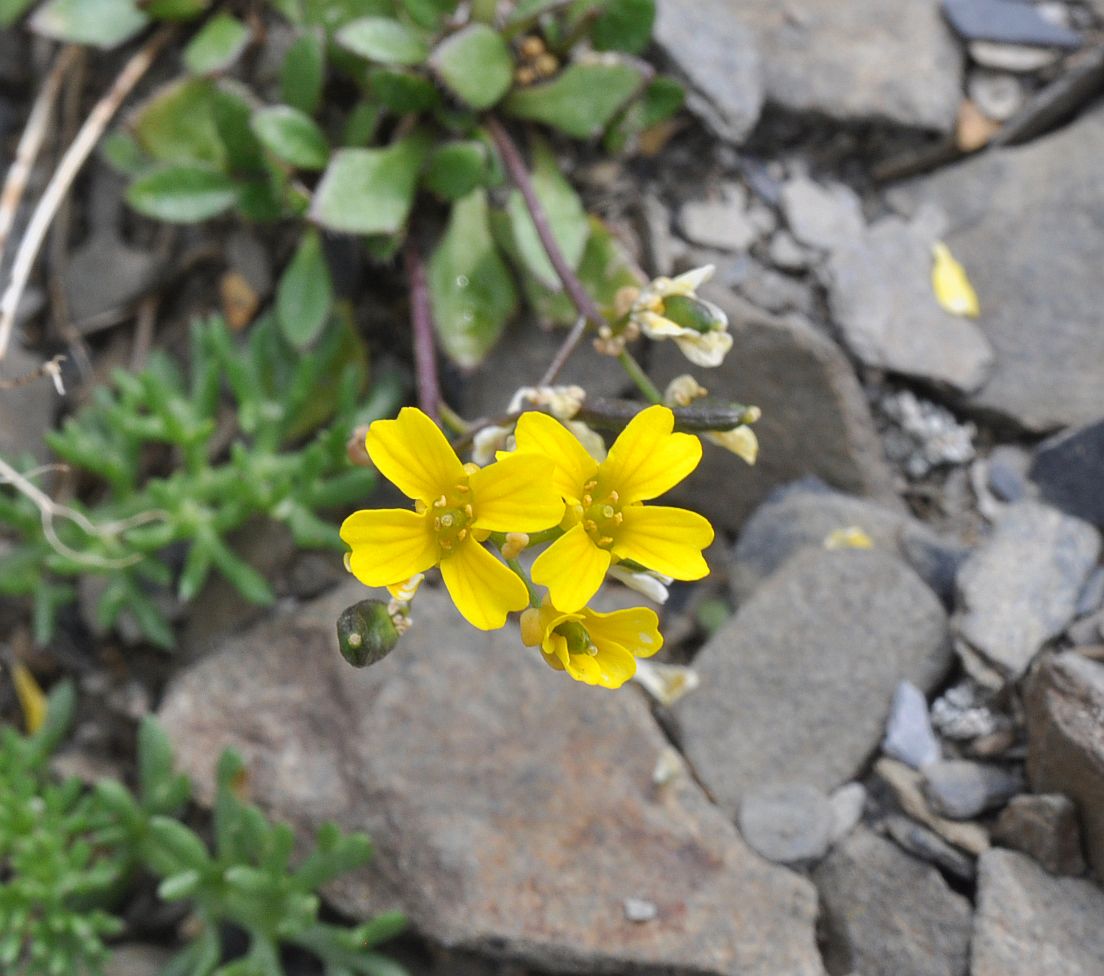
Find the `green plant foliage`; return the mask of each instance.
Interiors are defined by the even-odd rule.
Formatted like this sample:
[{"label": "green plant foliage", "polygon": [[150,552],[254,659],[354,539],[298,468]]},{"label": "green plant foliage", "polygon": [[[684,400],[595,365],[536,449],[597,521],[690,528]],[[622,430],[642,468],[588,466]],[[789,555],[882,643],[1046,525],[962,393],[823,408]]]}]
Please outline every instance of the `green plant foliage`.
[{"label": "green plant foliage", "polygon": [[219,14],[207,22],[188,44],[184,51],[184,63],[193,74],[213,74],[224,71],[235,63],[248,45],[250,38],[250,31],[240,20],[228,14]]},{"label": "green plant foliage", "polygon": [[147,216],[175,223],[194,223],[209,219],[233,207],[239,198],[239,187],[231,178],[220,172],[198,165],[167,165],[143,172],[127,189],[126,200],[137,211]]},{"label": "green plant foliage", "polygon": [[139,9],[134,0],[48,0],[32,15],[31,26],[36,32],[61,41],[90,45],[106,49],[118,46],[136,35],[149,23],[149,17]]},{"label": "green plant foliage", "polygon": [[252,122],[253,130],[263,145],[281,160],[296,168],[307,170],[320,170],[325,168],[330,155],[326,137],[316,123],[304,112],[289,106],[271,106],[253,113]]},{"label": "green plant foliage", "polygon": [[[246,774],[240,757],[228,750],[219,761],[213,817],[213,845],[179,818],[191,795],[191,782],[174,771],[171,743],[154,718],[143,719],[138,736],[138,787],[135,793],[116,780],[102,780],[91,791],[76,780],[54,781],[47,762],[70,726],[74,705],[73,686],[63,682],[50,694],[45,724],[32,736],[22,736],[9,727],[0,728],[0,870],[0,968],[12,976],[96,976],[110,956],[103,940],[122,931],[122,923],[111,914],[139,870],[159,878],[158,896],[167,901],[186,901],[196,925],[192,939],[163,971],[163,976],[227,976],[233,972],[281,976],[280,948],[291,944],[316,956],[326,976],[406,976],[403,969],[374,949],[402,930],[406,921],[394,912],[351,926],[320,922],[317,888],[370,860],[372,845],[363,834],[345,835],[331,823],[320,828],[313,851],[292,863],[293,833],[287,825],[271,823],[258,808],[240,797]],[[245,958],[223,965],[219,931],[231,924],[247,934],[250,948]]]},{"label": "green plant foliage", "polygon": [[396,20],[386,17],[365,17],[345,25],[335,36],[337,43],[350,52],[371,61],[383,64],[404,65],[415,65],[424,61],[429,53],[428,45],[420,33]]},{"label": "green plant foliage", "polygon": [[[401,393],[396,380],[378,379],[366,404],[359,407],[366,378],[363,352],[353,329],[338,317],[330,317],[306,355],[287,342],[272,316],[252,325],[246,342],[240,343],[219,318],[194,325],[188,374],[167,356],[154,354],[147,369],[136,375],[118,371],[114,389],[99,388],[91,403],[46,437],[58,458],[98,478],[104,487],[94,508],[77,508],[96,531],[68,520],[55,520],[56,542],[47,535],[32,504],[9,488],[0,489],[0,520],[20,541],[0,562],[0,594],[30,597],[34,603],[37,641],[47,642],[57,608],[74,598],[70,579],[83,574],[104,575],[105,585],[97,607],[97,624],[107,630],[126,613],[153,644],[171,648],[174,636],[155,594],[174,585],[179,599],[190,600],[216,570],[253,603],[271,603],[269,583],[237,555],[226,537],[252,519],[262,516],[286,524],[300,547],[341,549],[333,521],[316,513],[364,498],[374,486],[374,472],[348,465],[344,443],[353,425],[390,413]],[[211,454],[211,435],[220,423],[235,418],[236,428],[226,453]],[[153,473],[145,467],[148,456],[168,449],[180,460],[166,471]]]},{"label": "green plant foliage", "polygon": [[281,69],[281,92],[285,103],[309,115],[317,111],[320,104],[325,78],[325,45],[321,30],[309,30],[301,33],[288,50]]},{"label": "green plant foliage", "polygon": [[281,278],[277,291],[276,316],[283,334],[296,349],[303,349],[312,344],[326,323],[333,303],[332,285],[319,234],[311,229],[304,235],[294,256]]},{"label": "green plant foliage", "polygon": [[509,49],[499,33],[485,24],[473,23],[446,38],[434,51],[429,63],[436,75],[455,97],[472,109],[479,110],[490,108],[509,90],[513,77],[513,62]]}]

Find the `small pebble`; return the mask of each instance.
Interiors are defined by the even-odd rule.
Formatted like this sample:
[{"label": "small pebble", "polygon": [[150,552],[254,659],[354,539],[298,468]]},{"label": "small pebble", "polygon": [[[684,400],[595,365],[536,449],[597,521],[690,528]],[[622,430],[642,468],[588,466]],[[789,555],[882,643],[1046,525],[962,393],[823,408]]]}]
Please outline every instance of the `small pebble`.
[{"label": "small pebble", "polygon": [[865,807],[867,796],[866,788],[859,782],[851,782],[838,787],[830,796],[829,801],[831,805],[833,818],[829,842],[834,845],[848,835],[861,821]]},{"label": "small pebble", "polygon": [[630,897],[625,899],[623,905],[626,920],[636,923],[645,923],[656,919],[658,915],[658,908],[653,902],[643,899]]},{"label": "small pebble", "polygon": [[762,856],[777,863],[792,865],[808,865],[820,860],[827,852],[834,820],[832,805],[820,790],[805,784],[785,784],[763,787],[749,793],[741,805],[738,820],[739,829],[746,842]]},{"label": "small pebble", "polygon": [[885,819],[885,829],[894,841],[905,850],[935,865],[963,882],[972,882],[975,874],[975,862],[971,857],[955,848],[933,831],[909,818],[898,814],[893,814]]},{"label": "small pebble", "polygon": [[949,760],[928,765],[923,770],[925,796],[934,811],[943,816],[957,820],[969,820],[987,811],[1003,805],[1025,788],[1022,778],[998,766],[962,760]]},{"label": "small pebble", "polygon": [[882,747],[884,754],[899,760],[916,769],[938,761],[941,757],[941,749],[930,724],[927,702],[922,692],[909,682],[901,682],[894,693],[886,726],[886,732]]}]

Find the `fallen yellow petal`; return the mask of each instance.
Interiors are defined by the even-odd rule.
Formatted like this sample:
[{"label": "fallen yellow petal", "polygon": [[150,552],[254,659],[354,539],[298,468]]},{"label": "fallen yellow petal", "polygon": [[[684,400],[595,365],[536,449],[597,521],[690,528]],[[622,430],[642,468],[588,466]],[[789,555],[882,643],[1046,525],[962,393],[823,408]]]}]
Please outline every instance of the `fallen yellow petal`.
[{"label": "fallen yellow petal", "polygon": [[937,242],[932,245],[933,263],[931,278],[933,291],[941,307],[952,314],[976,318],[980,313],[978,297],[962,265],[954,258],[946,244]]},{"label": "fallen yellow petal", "polygon": [[859,526],[849,526],[832,530],[824,540],[823,545],[825,549],[870,549],[874,547],[873,539]]},{"label": "fallen yellow petal", "polygon": [[28,734],[33,734],[40,728],[45,718],[47,706],[46,697],[30,670],[20,662],[16,662],[12,668],[12,676],[18,698],[23,712],[25,727]]}]

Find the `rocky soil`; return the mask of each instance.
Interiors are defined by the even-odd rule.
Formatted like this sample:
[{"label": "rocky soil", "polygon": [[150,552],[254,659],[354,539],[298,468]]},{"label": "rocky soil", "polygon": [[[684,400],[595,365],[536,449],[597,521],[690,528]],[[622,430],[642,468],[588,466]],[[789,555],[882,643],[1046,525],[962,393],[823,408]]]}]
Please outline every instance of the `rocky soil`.
[{"label": "rocky soil", "polygon": [[[269,538],[254,548],[284,599],[275,615],[244,625],[214,588],[186,637],[188,665],[170,680],[157,709],[186,767],[209,797],[217,752],[232,745],[246,757],[254,798],[307,835],[326,819],[373,834],[378,858],[328,893],[349,916],[399,906],[416,927],[415,972],[482,974],[606,973],[711,976],[1099,976],[1104,967],[1104,598],[1104,338],[1100,257],[1104,250],[1104,2],[996,0],[786,0],[660,0],[658,52],[691,87],[691,117],[653,160],[579,167],[581,185],[655,275],[715,263],[714,298],[730,315],[735,345],[725,364],[700,378],[716,392],[762,407],[760,462],[753,470],[713,446],[675,498],[708,514],[718,528],[711,580],[676,590],[662,612],[669,645],[660,658],[693,669],[693,691],[658,702],[637,685],[616,693],[568,685],[531,658],[510,630],[486,637],[462,626],[442,591],[428,587],[415,602],[415,627],[386,663],[355,673],[337,655],[332,629],[338,611],[365,594],[332,566],[294,562]],[[147,250],[121,243],[118,211],[101,206],[85,261],[70,266],[113,294],[73,285],[74,318],[90,320],[142,286]],[[557,344],[517,333],[463,386],[466,411],[488,413],[505,403],[501,374],[536,376]],[[931,292],[932,245],[942,240],[965,268],[981,302],[977,319],[949,314]],[[45,425],[51,392],[30,390],[17,416],[0,415],[0,450],[17,450]],[[581,353],[564,374],[599,394],[620,392],[621,376]],[[264,249],[239,236],[227,259],[272,282]],[[672,347],[654,347],[649,369],[660,386],[687,367]],[[106,280],[91,264],[127,248],[125,271]],[[132,716],[151,704],[131,677],[132,699],[114,707]]]}]

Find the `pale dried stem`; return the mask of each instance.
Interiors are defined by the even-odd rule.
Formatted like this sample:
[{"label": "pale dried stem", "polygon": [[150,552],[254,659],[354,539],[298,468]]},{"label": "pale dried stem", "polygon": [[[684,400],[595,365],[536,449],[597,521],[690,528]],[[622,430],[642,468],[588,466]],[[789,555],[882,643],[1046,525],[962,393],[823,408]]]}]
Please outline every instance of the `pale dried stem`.
[{"label": "pale dried stem", "polygon": [[32,169],[49,130],[54,109],[64,78],[80,54],[81,48],[76,45],[67,45],[58,54],[33,104],[0,195],[0,257],[1,261]]},{"label": "pale dried stem", "polygon": [[63,156],[35,209],[15,257],[8,286],[0,300],[0,360],[6,354],[19,302],[53,218],[78,173],[123,102],[153,63],[158,54],[175,32],[172,25],[162,28],[128,61],[108,91],[93,108],[77,136]]}]

